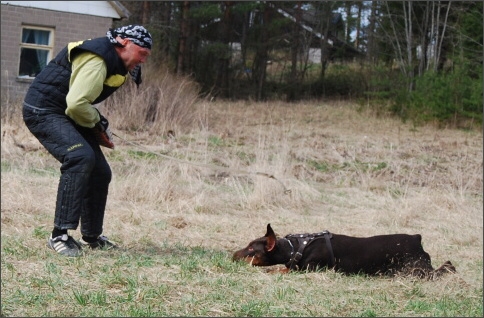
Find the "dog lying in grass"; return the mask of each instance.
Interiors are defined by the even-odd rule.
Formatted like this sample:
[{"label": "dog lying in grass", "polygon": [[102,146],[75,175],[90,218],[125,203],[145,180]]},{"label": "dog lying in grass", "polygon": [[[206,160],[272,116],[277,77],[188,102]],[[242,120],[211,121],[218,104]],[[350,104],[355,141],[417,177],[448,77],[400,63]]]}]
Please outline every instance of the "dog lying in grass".
[{"label": "dog lying in grass", "polygon": [[421,244],[421,235],[396,234],[367,237],[353,237],[324,231],[319,233],[307,234],[289,234],[282,238],[277,238],[269,223],[265,235],[250,242],[247,247],[237,251],[233,254],[233,261],[244,261],[254,266],[270,266],[284,263],[286,267],[282,272],[287,272],[291,270],[304,271],[314,271],[326,268],[346,274],[365,274],[374,276],[381,275],[391,276],[396,275],[408,275],[423,278],[433,279],[449,272],[456,273],[455,267],[448,261],[435,270],[432,266],[429,254],[424,251]]}]

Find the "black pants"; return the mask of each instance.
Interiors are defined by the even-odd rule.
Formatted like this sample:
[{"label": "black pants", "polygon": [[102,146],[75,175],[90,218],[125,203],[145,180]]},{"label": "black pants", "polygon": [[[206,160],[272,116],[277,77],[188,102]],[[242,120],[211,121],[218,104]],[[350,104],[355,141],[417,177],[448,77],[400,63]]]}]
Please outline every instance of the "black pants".
[{"label": "black pants", "polygon": [[112,176],[111,170],[100,147],[90,129],[77,125],[67,116],[23,105],[23,119],[29,130],[40,142],[61,164],[61,175],[58,187],[54,222],[54,226],[62,230],[75,230],[81,221],[81,234],[85,236],[96,237],[102,234],[104,217],[109,184]]}]

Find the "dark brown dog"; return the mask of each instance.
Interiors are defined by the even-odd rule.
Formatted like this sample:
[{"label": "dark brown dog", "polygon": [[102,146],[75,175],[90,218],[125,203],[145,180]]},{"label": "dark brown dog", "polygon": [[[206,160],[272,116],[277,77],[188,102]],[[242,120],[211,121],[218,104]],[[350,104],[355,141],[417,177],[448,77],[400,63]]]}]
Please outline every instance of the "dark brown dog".
[{"label": "dark brown dog", "polygon": [[234,261],[242,260],[254,266],[269,266],[279,264],[286,264],[285,272],[292,270],[304,270],[313,271],[325,268],[348,274],[387,275],[410,275],[422,278],[434,278],[448,272],[456,272],[455,268],[449,260],[436,270],[432,266],[429,254],[424,251],[421,244],[421,235],[396,234],[367,237],[352,237],[344,235],[330,233],[326,231],[312,234],[291,234],[281,238],[277,238],[269,223],[265,236],[254,240],[246,247],[234,253],[233,257]]}]

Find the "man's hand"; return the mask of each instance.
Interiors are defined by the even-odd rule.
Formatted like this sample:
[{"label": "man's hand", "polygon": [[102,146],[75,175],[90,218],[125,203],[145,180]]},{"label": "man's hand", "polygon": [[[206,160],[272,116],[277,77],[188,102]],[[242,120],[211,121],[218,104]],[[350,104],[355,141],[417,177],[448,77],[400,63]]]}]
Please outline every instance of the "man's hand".
[{"label": "man's hand", "polygon": [[102,115],[98,112],[100,117],[100,121],[95,124],[95,128],[100,131],[103,132],[107,130],[109,126],[109,123],[107,119]]},{"label": "man's hand", "polygon": [[94,128],[93,129],[94,134],[99,144],[100,145],[114,150],[114,146],[112,134],[109,128],[109,123],[107,119],[99,113],[100,117],[100,122],[96,123]]}]

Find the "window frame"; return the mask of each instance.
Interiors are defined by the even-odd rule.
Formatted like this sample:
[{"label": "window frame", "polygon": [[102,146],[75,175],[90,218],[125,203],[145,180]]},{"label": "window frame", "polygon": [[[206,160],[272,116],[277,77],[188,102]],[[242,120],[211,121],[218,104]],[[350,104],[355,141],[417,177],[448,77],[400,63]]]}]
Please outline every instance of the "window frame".
[{"label": "window frame", "polygon": [[[20,75],[21,68],[22,62],[22,50],[27,49],[47,51],[45,63],[39,72],[47,65],[52,58],[54,49],[54,33],[55,29],[52,27],[41,26],[26,24],[21,25],[19,47],[19,58],[16,72],[17,74],[17,79],[24,80],[32,80],[36,77],[30,74],[24,75]],[[27,43],[22,41],[22,37],[25,29],[29,30],[40,31],[45,31],[49,32],[49,37],[47,45],[43,44]]]}]

